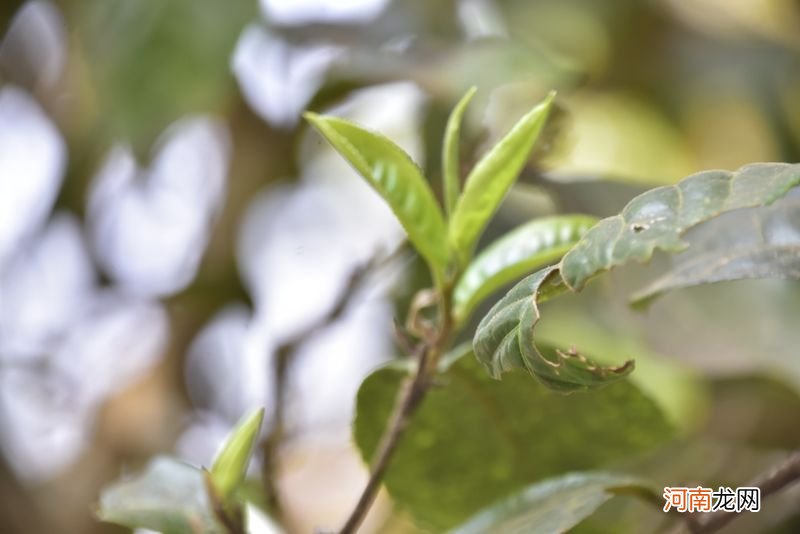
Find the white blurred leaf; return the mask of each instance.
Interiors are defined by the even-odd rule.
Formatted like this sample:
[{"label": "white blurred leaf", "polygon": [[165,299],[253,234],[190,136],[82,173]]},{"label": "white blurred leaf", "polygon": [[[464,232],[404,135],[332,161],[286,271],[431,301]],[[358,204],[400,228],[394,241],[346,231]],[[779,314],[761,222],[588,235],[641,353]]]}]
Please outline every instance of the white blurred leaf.
[{"label": "white blurred leaf", "polygon": [[21,241],[36,232],[48,216],[59,189],[66,160],[66,151],[64,143],[55,127],[39,106],[27,93],[12,87],[5,87],[0,92],[0,267]]},{"label": "white blurred leaf", "polygon": [[146,170],[138,168],[129,148],[118,146],[112,150],[94,182],[88,206],[91,235],[100,262],[114,280],[128,290],[148,296],[160,296],[172,294],[186,287],[194,277],[209,238],[210,229],[223,200],[229,152],[226,129],[219,123],[209,118],[196,117],[179,121],[165,132],[151,166]]}]

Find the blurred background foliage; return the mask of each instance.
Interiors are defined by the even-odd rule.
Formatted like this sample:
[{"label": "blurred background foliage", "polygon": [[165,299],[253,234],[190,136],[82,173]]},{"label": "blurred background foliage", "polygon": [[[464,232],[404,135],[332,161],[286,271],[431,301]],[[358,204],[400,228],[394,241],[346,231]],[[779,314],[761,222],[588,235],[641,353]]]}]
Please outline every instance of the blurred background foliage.
[{"label": "blurred background foliage", "polygon": [[[556,212],[616,213],[634,194],[705,168],[734,168],[752,161],[798,161],[800,146],[800,5],[790,0],[349,0],[55,0],[0,4],[0,532],[117,532],[118,528],[93,521],[92,510],[100,487],[159,453],[172,453],[196,465],[208,465],[220,442],[243,412],[266,405],[265,435],[281,424],[279,447],[265,446],[251,474],[267,473],[280,495],[283,528],[300,532],[339,525],[367,477],[348,435],[356,389],[370,370],[397,355],[391,337],[392,316],[403,317],[410,295],[426,283],[417,260],[407,254],[367,280],[335,321],[323,321],[356,269],[400,243],[401,229],[374,193],[298,118],[304,109],[338,113],[385,133],[408,150],[432,178],[439,178],[441,137],[448,111],[469,86],[479,86],[464,127],[464,169],[550,88],[559,90],[558,113],[483,242],[535,216]],[[626,268],[583,294],[554,303],[540,330],[547,341],[577,345],[614,361],[634,356],[639,364],[632,380],[655,400],[680,432],[669,447],[614,465],[650,475],[667,484],[743,484],[787,449],[800,447],[799,287],[786,281],[738,282],[688,290],[665,297],[644,314],[630,311],[624,298],[669,263],[659,256],[652,266]],[[612,532],[665,522],[663,515],[640,504],[612,501],[581,529]],[[797,532],[797,489],[778,498],[770,514],[752,514],[736,525],[739,531]],[[365,529],[413,531],[412,519],[383,497]],[[253,483],[256,501],[271,500]]]}]

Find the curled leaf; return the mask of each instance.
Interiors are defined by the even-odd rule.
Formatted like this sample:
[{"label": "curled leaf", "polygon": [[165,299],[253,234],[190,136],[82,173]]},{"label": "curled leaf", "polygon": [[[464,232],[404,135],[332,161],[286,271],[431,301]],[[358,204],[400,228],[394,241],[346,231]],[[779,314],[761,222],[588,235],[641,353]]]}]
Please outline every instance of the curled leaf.
[{"label": "curled leaf", "polygon": [[493,307],[480,323],[476,331],[473,343],[475,355],[493,378],[499,379],[502,373],[518,368],[525,369],[551,389],[566,393],[581,389],[588,389],[616,381],[633,371],[633,361],[628,361],[619,366],[600,366],[574,350],[564,351],[553,349],[540,351],[534,342],[534,328],[540,317],[538,304],[568,289],[560,282],[558,267],[548,267],[522,280]]},{"label": "curled leaf", "polygon": [[562,215],[536,219],[513,230],[490,245],[473,260],[463,273],[454,290],[453,296],[454,312],[458,322],[463,321],[483,299],[506,284],[538,267],[557,261],[598,219],[587,215]]},{"label": "curled leaf", "polygon": [[634,362],[629,361],[617,367],[601,367],[573,350],[542,354],[536,349],[533,330],[540,317],[538,303],[566,290],[579,291],[589,279],[602,272],[631,261],[643,262],[649,260],[656,249],[672,252],[683,250],[689,245],[681,238],[686,231],[714,217],[736,209],[771,204],[800,182],[800,164],[763,163],[748,165],[734,172],[720,171],[707,171],[690,176],[674,186],[653,189],[633,199],[620,214],[603,220],[589,230],[555,267],[546,268],[524,279],[493,307],[478,327],[473,342],[476,355],[493,377],[499,378],[501,373],[516,367],[523,367],[550,387],[564,392],[595,387],[614,381],[631,372]]}]

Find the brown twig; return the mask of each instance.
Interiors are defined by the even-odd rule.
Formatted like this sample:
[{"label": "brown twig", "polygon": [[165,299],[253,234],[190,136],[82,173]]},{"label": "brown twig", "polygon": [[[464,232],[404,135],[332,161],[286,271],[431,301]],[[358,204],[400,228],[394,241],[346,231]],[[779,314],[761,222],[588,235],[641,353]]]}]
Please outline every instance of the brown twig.
[{"label": "brown twig", "polygon": [[390,461],[403,433],[405,432],[411,417],[423,399],[427,390],[430,386],[430,379],[427,362],[430,355],[430,349],[422,343],[418,350],[416,371],[406,379],[396,400],[394,408],[377,448],[370,472],[370,477],[356,505],[341,530],[339,534],[347,534],[356,532],[366,516],[376,497]]},{"label": "brown twig", "polygon": [[[785,462],[771,471],[759,477],[749,485],[760,488],[762,501],[767,497],[800,480],[800,451],[794,451]],[[738,517],[741,512],[728,512],[721,510],[700,515],[689,516],[686,521],[687,527],[692,534],[706,534],[716,532]]]},{"label": "brown twig", "polygon": [[423,337],[411,355],[416,361],[416,369],[406,379],[398,392],[393,410],[378,444],[371,466],[369,479],[356,505],[338,534],[352,534],[357,531],[373,504],[395,451],[413,415],[424,399],[428,391],[435,383],[438,359],[450,343],[453,327],[450,306],[450,294],[447,288],[433,300],[429,291],[423,290],[415,299],[409,314],[410,319],[418,316],[422,309],[434,301],[438,302],[439,321],[437,326],[427,325],[417,334]]},{"label": "brown twig", "polygon": [[278,452],[285,438],[285,409],[287,393],[288,375],[299,349],[303,342],[325,329],[340,319],[352,302],[353,298],[370,274],[394,260],[405,248],[405,242],[401,244],[387,255],[377,256],[352,271],[347,283],[338,296],[332,308],[312,325],[280,344],[276,349],[274,361],[275,386],[273,396],[274,414],[272,428],[262,442],[261,448],[263,453],[262,482],[266,494],[267,506],[273,517],[280,522],[284,519],[284,509],[277,486],[276,479],[278,464]]}]

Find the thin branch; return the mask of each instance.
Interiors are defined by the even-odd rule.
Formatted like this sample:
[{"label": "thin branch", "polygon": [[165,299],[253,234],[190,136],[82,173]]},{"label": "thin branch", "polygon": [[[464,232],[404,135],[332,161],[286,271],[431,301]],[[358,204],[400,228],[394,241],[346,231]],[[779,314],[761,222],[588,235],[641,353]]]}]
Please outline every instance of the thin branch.
[{"label": "thin branch", "polygon": [[426,306],[434,301],[438,301],[439,322],[435,330],[428,331],[427,327],[418,332],[423,338],[410,355],[416,360],[416,368],[413,374],[409,375],[398,392],[393,410],[380,439],[371,467],[369,479],[355,507],[338,534],[352,534],[356,532],[368,513],[377,495],[391,459],[414,413],[425,398],[427,392],[435,383],[438,359],[451,340],[453,326],[450,305],[450,288],[444,288],[441,293],[432,300],[429,291],[422,291],[415,298],[409,313],[410,319],[419,314],[421,307]]},{"label": "thin branch", "polygon": [[350,534],[356,532],[366,516],[376,497],[391,459],[412,416],[423,399],[427,390],[431,385],[429,373],[428,360],[430,356],[430,348],[424,344],[420,344],[417,353],[417,365],[415,373],[407,378],[403,384],[394,406],[393,412],[387,424],[386,430],[382,436],[372,463],[370,477],[356,505],[341,530],[339,534]]},{"label": "thin branch", "polygon": [[[762,501],[767,497],[800,480],[800,451],[794,451],[785,462],[768,473],[759,477],[749,485],[760,488]],[[687,527],[694,534],[706,534],[716,532],[738,517],[740,512],[728,512],[721,510],[700,515],[689,516]]]},{"label": "thin branch", "polygon": [[274,408],[273,424],[270,431],[261,444],[263,455],[262,480],[267,500],[267,506],[274,518],[281,522],[284,517],[284,509],[277,486],[276,478],[278,467],[278,452],[285,439],[285,409],[288,385],[288,375],[300,347],[307,339],[324,330],[342,317],[360,288],[371,274],[395,260],[405,248],[405,243],[401,243],[397,248],[385,255],[376,256],[364,264],[354,269],[331,309],[310,326],[279,345],[275,352],[274,364],[275,384],[272,401]]}]

